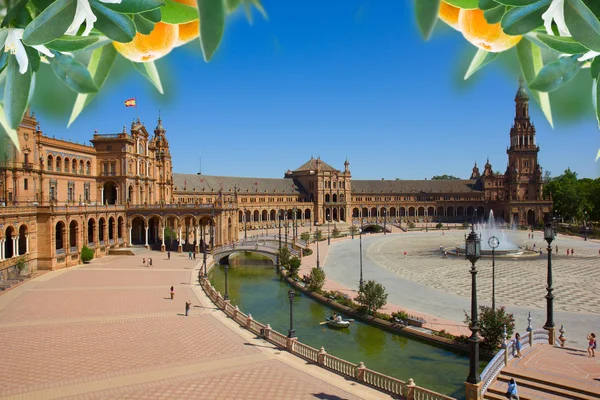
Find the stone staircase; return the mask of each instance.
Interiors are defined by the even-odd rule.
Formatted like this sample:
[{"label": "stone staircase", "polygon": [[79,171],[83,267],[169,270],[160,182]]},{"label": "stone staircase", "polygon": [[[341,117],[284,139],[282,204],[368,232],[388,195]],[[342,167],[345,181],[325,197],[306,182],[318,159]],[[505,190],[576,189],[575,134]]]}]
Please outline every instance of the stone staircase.
[{"label": "stone staircase", "polygon": [[517,383],[518,393],[521,400],[557,400],[561,399],[578,400],[595,400],[600,399],[600,386],[597,391],[591,387],[582,384],[578,387],[570,387],[562,383],[560,379],[550,380],[548,376],[538,376],[531,374],[526,375],[516,372],[502,370],[495,381],[490,385],[484,396],[485,399],[502,400],[506,399],[505,395],[510,379],[514,378]]},{"label": "stone staircase", "polygon": [[30,277],[28,276],[19,276],[17,277],[13,277],[9,279],[0,281],[0,291],[5,291],[9,289],[13,286],[18,284],[22,282],[26,279]]}]

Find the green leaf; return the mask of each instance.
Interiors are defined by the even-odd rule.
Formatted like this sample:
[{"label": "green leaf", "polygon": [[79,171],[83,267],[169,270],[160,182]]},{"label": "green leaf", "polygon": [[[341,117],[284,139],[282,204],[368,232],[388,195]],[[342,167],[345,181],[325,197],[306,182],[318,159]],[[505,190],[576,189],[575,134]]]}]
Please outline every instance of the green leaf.
[{"label": "green leaf", "polygon": [[432,33],[436,23],[438,19],[438,14],[440,7],[440,0],[415,0],[415,12],[418,26],[420,30],[422,37],[426,40],[428,40]]},{"label": "green leaf", "polygon": [[24,45],[25,49],[26,53],[27,53],[28,61],[33,72],[35,72],[39,69],[40,63],[40,56],[38,50],[35,49],[31,47],[25,46]]},{"label": "green leaf", "polygon": [[[166,0],[166,6],[161,8],[162,18],[162,22],[169,24],[178,24],[190,22],[198,19],[199,17],[198,11],[196,8],[177,2],[173,0]],[[222,0],[213,0],[210,2],[218,3],[222,5]]]},{"label": "green leaf", "polygon": [[495,53],[484,51],[486,50],[479,49],[476,53],[464,77],[464,81],[468,79],[477,71],[494,60],[500,53]]},{"label": "green leaf", "polygon": [[55,56],[51,59],[50,64],[54,72],[59,79],[72,90],[77,93],[94,93],[98,91],[98,88],[95,83],[86,67],[71,57],[55,51],[53,53]]},{"label": "green leaf", "polygon": [[142,13],[157,9],[158,9],[166,4],[163,0],[123,0],[119,3],[104,3],[104,5],[114,11],[125,14],[135,14]]},{"label": "green leaf", "polygon": [[5,27],[9,25],[12,21],[16,21],[16,24],[12,26],[21,27],[26,27],[32,20],[31,16],[28,11],[26,5],[27,7],[28,0],[18,0],[17,4],[13,5],[4,18],[2,22],[1,27]]},{"label": "green leaf", "polygon": [[544,92],[551,92],[561,87],[574,78],[581,68],[582,64],[576,59],[581,56],[577,55],[567,57],[563,57],[556,60],[545,65],[530,84],[530,88]]},{"label": "green leaf", "polygon": [[146,12],[141,14],[141,16],[150,21],[156,23],[160,22],[162,19],[162,17],[161,8]]},{"label": "green leaf", "polygon": [[[543,62],[541,49],[530,42],[525,40],[522,40],[516,45],[518,58],[523,76],[528,85],[534,80],[538,73],[543,67]],[[531,90],[531,94],[540,107],[550,125],[553,126],[553,119],[549,94],[533,90]]]},{"label": "green leaf", "polygon": [[[593,82],[593,88],[594,88],[593,92],[595,103],[595,108],[597,121],[600,128],[600,101],[599,97],[600,91],[600,75],[597,75]],[[596,161],[599,159],[600,155],[600,149],[598,152],[598,156],[596,157]]]},{"label": "green leaf", "polygon": [[[8,29],[1,29],[0,32],[0,50],[3,46],[4,47],[8,34]],[[6,52],[6,51],[2,51],[3,54],[8,52]]]},{"label": "green leaf", "polygon": [[495,24],[501,22],[502,18],[506,11],[506,6],[502,5],[497,6],[497,7],[484,11],[484,16],[486,20],[489,24]]},{"label": "green leaf", "polygon": [[140,15],[136,14],[132,17],[134,17],[134,21],[137,31],[141,34],[145,35],[149,35],[154,29],[155,24],[152,22],[144,18]]},{"label": "green leaf", "polygon": [[158,71],[153,61],[142,63],[133,63],[134,67],[154,85],[160,94],[164,94],[162,85]]},{"label": "green leaf", "polygon": [[225,9],[223,0],[197,0],[199,9],[200,23],[200,40],[205,61],[209,62],[220,43],[223,35],[225,20]]},{"label": "green leaf", "polygon": [[589,49],[596,51],[600,51],[600,22],[593,12],[583,0],[565,0],[564,9],[565,22],[573,38]]},{"label": "green leaf", "polygon": [[65,33],[73,21],[75,16],[77,5],[77,0],[57,0],[38,15],[25,29],[23,36],[23,42],[28,45],[39,45],[44,44],[60,37]]},{"label": "green leaf", "polygon": [[504,5],[509,6],[516,6],[518,7],[531,5],[539,1],[540,0],[494,0],[497,2]]},{"label": "green leaf", "polygon": [[[116,59],[117,52],[112,43],[101,48],[94,50],[89,64],[88,69],[96,86],[100,89],[107,79]],[[97,93],[89,93],[85,94],[81,93],[77,95],[68,124],[69,127],[80,114],[91,102],[95,97]]]},{"label": "green leaf", "polygon": [[98,30],[105,34],[109,38],[118,42],[127,43],[132,41],[136,33],[136,27],[133,21],[128,16],[114,11],[106,7],[97,0],[91,0],[90,4],[97,18],[94,26]]},{"label": "green leaf", "polygon": [[459,8],[464,9],[474,9],[478,8],[479,2],[479,0],[443,0],[447,3]]},{"label": "green leaf", "polygon": [[242,0],[225,0],[225,5],[227,13],[231,13],[233,12],[242,4]]},{"label": "green leaf", "polygon": [[566,37],[550,35],[544,33],[538,32],[534,32],[530,34],[532,34],[543,43],[548,46],[548,47],[561,53],[570,54],[577,54],[584,53],[589,50],[584,46],[570,37]]},{"label": "green leaf", "polygon": [[9,53],[11,52],[1,51],[0,54],[0,71],[4,71],[6,66],[8,65],[8,59],[11,54]]},{"label": "green leaf", "polygon": [[[9,137],[13,143],[18,151],[20,151],[19,138],[16,129],[14,129],[10,126],[5,109],[4,109],[0,103],[0,135]],[[6,145],[5,141],[2,145]]]},{"label": "green leaf", "polygon": [[46,44],[46,47],[50,49],[55,50],[62,52],[75,52],[86,48],[94,44],[99,40],[100,36],[89,36],[85,37],[81,36],[70,36],[66,35]]},{"label": "green leaf", "polygon": [[4,94],[4,105],[6,114],[6,118],[10,127],[16,129],[19,127],[28,104],[27,102],[31,84],[32,76],[31,67],[29,66],[24,74],[19,73],[19,67],[15,56],[10,56],[8,63]]},{"label": "green leaf", "polygon": [[590,70],[591,72],[592,78],[595,79],[599,77],[600,75],[600,57],[595,57],[593,61],[592,62]]},{"label": "green leaf", "polygon": [[53,0],[32,0],[32,1],[35,6],[39,11],[43,11],[48,7],[55,1]]},{"label": "green leaf", "polygon": [[489,10],[497,7],[500,4],[494,0],[479,0],[478,8],[485,11],[485,10]]},{"label": "green leaf", "polygon": [[501,23],[504,32],[509,35],[522,35],[531,31],[543,25],[542,14],[547,11],[552,0],[538,0],[538,1],[528,6],[512,8],[503,17]]}]

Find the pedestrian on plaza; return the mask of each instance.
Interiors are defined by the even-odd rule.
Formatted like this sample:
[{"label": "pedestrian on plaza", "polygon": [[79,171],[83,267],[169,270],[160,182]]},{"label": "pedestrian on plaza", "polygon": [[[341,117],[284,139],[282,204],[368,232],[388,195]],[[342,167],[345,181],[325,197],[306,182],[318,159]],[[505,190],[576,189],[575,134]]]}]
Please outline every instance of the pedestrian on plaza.
[{"label": "pedestrian on plaza", "polygon": [[175,299],[174,298],[174,293],[175,295],[174,289],[173,285],[172,287],[171,285],[170,292],[171,300]]},{"label": "pedestrian on plaza", "polygon": [[186,301],[185,306],[185,315],[188,316],[191,305],[191,303],[188,299],[188,301]]},{"label": "pedestrian on plaza", "polygon": [[567,248],[567,256],[571,255],[570,254],[570,249]]},{"label": "pedestrian on plaza", "polygon": [[589,357],[595,357],[595,350],[597,346],[596,337],[594,333],[590,333],[587,337],[588,341],[588,351]]},{"label": "pedestrian on plaza", "polygon": [[520,341],[521,339],[521,338],[519,333],[516,333],[515,336],[515,347],[518,359],[519,358],[521,357],[521,350],[522,346]]},{"label": "pedestrian on plaza", "polygon": [[571,252],[571,256],[574,256],[574,250],[572,247]]},{"label": "pedestrian on plaza", "polygon": [[143,258],[143,266],[146,266],[146,260],[147,259]]},{"label": "pedestrian on plaza", "polygon": [[516,381],[512,378],[511,378],[508,384],[508,389],[505,395],[507,399],[511,400],[512,399],[519,400],[518,392],[517,387]]},{"label": "pedestrian on plaza", "polygon": [[528,239],[532,238],[531,237],[531,235],[529,232],[528,234]]},{"label": "pedestrian on plaza", "polygon": [[188,259],[191,260],[192,258],[192,253],[190,250],[188,253]]},{"label": "pedestrian on plaza", "polygon": [[168,252],[167,250],[167,255],[169,261],[170,259],[171,255],[169,250]]},{"label": "pedestrian on plaza", "polygon": [[443,258],[447,258],[447,251],[444,251],[444,255]]},{"label": "pedestrian on plaza", "polygon": [[441,243],[440,245],[440,252],[444,253],[443,252],[443,247]]},{"label": "pedestrian on plaza", "polygon": [[193,257],[194,261],[196,258],[196,253],[194,250]]},{"label": "pedestrian on plaza", "polygon": [[404,250],[404,258],[406,258],[407,252],[408,251]]},{"label": "pedestrian on plaza", "polygon": [[153,263],[152,258],[149,258],[148,264],[150,268],[151,266],[152,268]]},{"label": "pedestrian on plaza", "polygon": [[558,245],[556,245],[556,254],[558,254]]}]

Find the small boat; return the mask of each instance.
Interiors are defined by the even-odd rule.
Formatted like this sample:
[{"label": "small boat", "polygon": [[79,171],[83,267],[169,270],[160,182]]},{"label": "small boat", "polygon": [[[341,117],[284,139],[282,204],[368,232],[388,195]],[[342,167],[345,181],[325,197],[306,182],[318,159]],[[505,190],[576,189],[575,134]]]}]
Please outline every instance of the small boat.
[{"label": "small boat", "polygon": [[348,328],[350,324],[353,320],[345,320],[339,321],[335,320],[330,317],[328,317],[326,322],[328,326],[338,328]]}]

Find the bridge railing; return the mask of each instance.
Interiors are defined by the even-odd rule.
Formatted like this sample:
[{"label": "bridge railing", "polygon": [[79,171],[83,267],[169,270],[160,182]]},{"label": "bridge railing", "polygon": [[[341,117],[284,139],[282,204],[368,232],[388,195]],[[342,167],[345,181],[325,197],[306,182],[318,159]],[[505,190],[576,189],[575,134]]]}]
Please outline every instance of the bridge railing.
[{"label": "bridge railing", "polygon": [[293,354],[339,374],[387,393],[395,395],[408,400],[455,400],[452,398],[415,385],[411,378],[407,383],[403,381],[366,368],[363,363],[355,364],[326,353],[323,347],[319,350],[300,342],[296,338],[292,339],[274,330],[268,325],[261,324],[253,319],[251,315],[242,313],[237,306],[232,306],[229,301],[225,301],[220,293],[212,286],[208,280],[203,278],[200,283],[205,292],[214,304],[240,325],[244,327],[258,336],[279,347],[288,351]]},{"label": "bridge railing", "polygon": [[[261,243],[248,244],[246,241],[246,244],[227,245],[216,247],[214,251],[214,255],[220,254],[231,251],[263,251],[271,254],[276,255],[278,251],[278,244],[269,244],[265,245]],[[300,252],[292,247],[289,243],[288,248],[292,256],[299,256]]]}]

